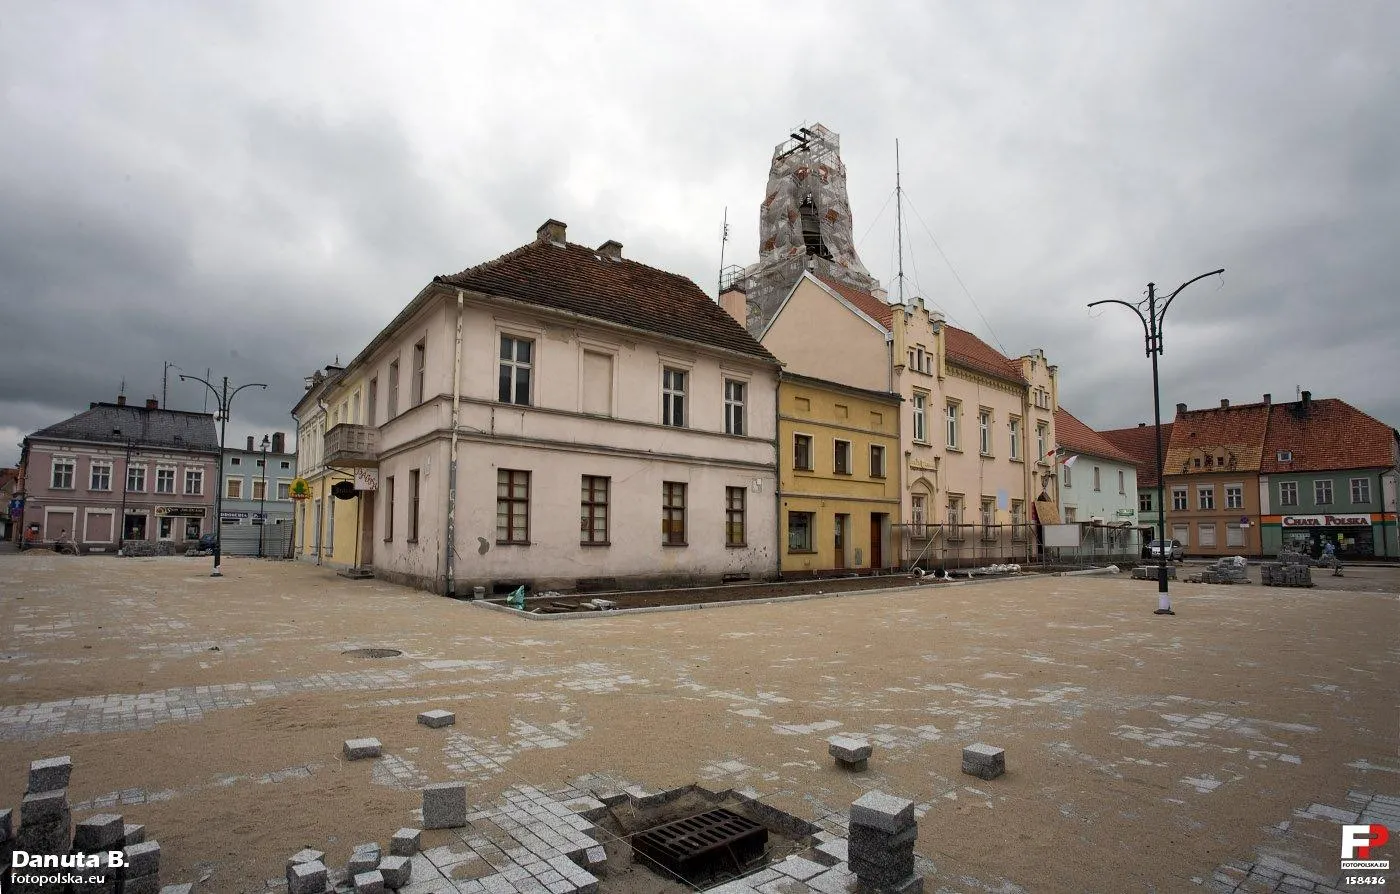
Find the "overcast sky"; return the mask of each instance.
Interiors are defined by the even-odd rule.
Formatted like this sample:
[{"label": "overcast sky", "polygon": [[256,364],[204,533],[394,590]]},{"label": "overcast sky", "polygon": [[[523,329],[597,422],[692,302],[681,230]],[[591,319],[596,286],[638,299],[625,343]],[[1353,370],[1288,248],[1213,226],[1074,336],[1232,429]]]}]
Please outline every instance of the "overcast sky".
[{"label": "overcast sky", "polygon": [[[905,272],[912,286],[957,322],[1014,355],[1040,346],[1061,369],[1061,402],[1095,428],[1151,421],[1151,382],[1139,322],[1121,307],[1090,317],[1088,300],[1140,297],[1151,280],[1163,291],[1219,266],[1228,272],[1183,291],[1167,317],[1163,407],[1293,398],[1296,388],[1345,399],[1394,426],[1400,424],[1400,319],[1394,294],[1400,245],[1400,3],[1297,3],[675,3],[0,3],[0,443],[0,464],[14,464],[22,436],[126,390],[132,401],[161,393],[162,360],[189,372],[270,386],[237,397],[228,440],[294,427],[289,412],[313,368],[352,357],[433,275],[457,271],[526,243],[547,217],[567,221],[571,242],[622,241],[626,256],[687,275],[713,294],[725,206],[732,228],[726,263],[751,264],[771,150],[796,125],[820,121],[840,134],[861,258],[887,284],[894,273],[894,143],[899,138],[907,199]],[[170,374],[169,405],[201,410],[204,390]]]}]

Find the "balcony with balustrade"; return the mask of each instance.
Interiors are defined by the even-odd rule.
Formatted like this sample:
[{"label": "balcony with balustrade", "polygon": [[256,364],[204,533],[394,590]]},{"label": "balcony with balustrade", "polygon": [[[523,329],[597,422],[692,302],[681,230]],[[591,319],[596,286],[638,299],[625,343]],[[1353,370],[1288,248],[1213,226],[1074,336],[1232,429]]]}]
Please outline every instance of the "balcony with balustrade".
[{"label": "balcony with balustrade", "polygon": [[377,451],[377,430],[373,427],[354,424],[342,423],[334,426],[327,431],[324,437],[323,463],[327,465],[353,468],[374,467],[378,466]]}]

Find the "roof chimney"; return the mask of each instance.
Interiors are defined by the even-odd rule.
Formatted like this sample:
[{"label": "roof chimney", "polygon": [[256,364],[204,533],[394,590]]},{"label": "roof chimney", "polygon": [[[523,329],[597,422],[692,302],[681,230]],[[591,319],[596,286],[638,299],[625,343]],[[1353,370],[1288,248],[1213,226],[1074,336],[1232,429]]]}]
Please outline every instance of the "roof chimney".
[{"label": "roof chimney", "polygon": [[561,245],[565,244],[566,224],[553,219],[549,219],[537,229],[537,238],[541,241],[546,241]]},{"label": "roof chimney", "polygon": [[[620,261],[622,258],[622,244],[614,240],[607,240],[598,247],[597,253],[603,257],[615,261]],[[560,241],[564,240],[561,234]]]},{"label": "roof chimney", "polygon": [[1305,409],[1309,407],[1311,402],[1311,392],[1307,390],[1303,390],[1301,393],[1301,399],[1302,405]]},{"label": "roof chimney", "polygon": [[719,303],[722,309],[742,326],[747,326],[748,306],[747,295],[743,288],[736,283],[723,291],[719,296]]},{"label": "roof chimney", "polygon": [[1176,408],[1178,414],[1183,414],[1187,412],[1187,403],[1177,403]]},{"label": "roof chimney", "polygon": [[272,433],[272,441],[271,446],[272,452],[280,454],[285,453],[285,433],[281,431]]},{"label": "roof chimney", "polygon": [[1144,422],[1139,422],[1137,428],[1142,428],[1146,427],[1146,423]]},{"label": "roof chimney", "polygon": [[1229,408],[1230,404],[1229,400],[1225,398],[1220,399],[1220,406],[1222,409]]},{"label": "roof chimney", "polygon": [[251,453],[256,452],[254,448],[254,437],[248,434],[246,444],[246,452]]},{"label": "roof chimney", "polygon": [[1264,393],[1263,397],[1263,401],[1265,405],[1271,405],[1271,393]]},{"label": "roof chimney", "polygon": [[148,398],[145,403],[145,409],[150,410],[159,409],[159,400],[153,397],[154,398]]},{"label": "roof chimney", "polygon": [[119,394],[117,397],[117,406],[126,406],[126,396],[123,394]]}]

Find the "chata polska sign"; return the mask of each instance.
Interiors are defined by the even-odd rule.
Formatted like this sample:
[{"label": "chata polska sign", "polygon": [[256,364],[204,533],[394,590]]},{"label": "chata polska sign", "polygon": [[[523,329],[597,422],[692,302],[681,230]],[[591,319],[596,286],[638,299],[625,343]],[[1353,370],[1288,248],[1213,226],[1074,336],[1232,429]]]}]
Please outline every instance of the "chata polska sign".
[{"label": "chata polska sign", "polygon": [[1356,514],[1354,515],[1292,515],[1284,516],[1282,520],[1282,527],[1333,527],[1366,526],[1373,522],[1370,514]]}]

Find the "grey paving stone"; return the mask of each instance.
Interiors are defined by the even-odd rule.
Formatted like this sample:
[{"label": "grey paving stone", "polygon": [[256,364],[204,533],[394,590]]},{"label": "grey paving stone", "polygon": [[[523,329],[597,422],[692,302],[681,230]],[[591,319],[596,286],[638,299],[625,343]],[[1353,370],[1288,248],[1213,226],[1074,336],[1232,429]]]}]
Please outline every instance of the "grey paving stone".
[{"label": "grey paving stone", "polygon": [[868,741],[847,736],[836,735],[831,737],[827,740],[829,754],[842,764],[863,764],[871,756],[873,749]]},{"label": "grey paving stone", "polygon": [[424,828],[428,829],[457,828],[466,826],[466,784],[458,782],[449,782],[430,785],[422,788]]},{"label": "grey paving stone", "polygon": [[161,888],[159,894],[193,894],[194,889],[192,883],[182,883],[184,884],[167,885]]},{"label": "grey paving stone", "polygon": [[27,793],[22,800],[20,811],[20,828],[30,825],[68,819],[70,815],[66,789],[57,789]]},{"label": "grey paving stone", "polygon": [[346,739],[343,745],[343,754],[346,759],[352,761],[380,757],[382,753],[382,745],[377,738]]},{"label": "grey paving stone", "polygon": [[159,869],[161,848],[158,841],[152,840],[129,846],[124,849],[126,862],[125,874],[129,877],[158,874]]},{"label": "grey paving stone", "polygon": [[412,865],[408,856],[396,855],[391,855],[383,858],[377,867],[384,879],[385,886],[392,890],[397,890],[409,884],[412,871]]},{"label": "grey paving stone", "polygon": [[27,793],[47,792],[66,789],[69,784],[72,768],[71,756],[61,756],[33,761],[30,766]]},{"label": "grey paving stone", "polygon": [[870,791],[851,804],[849,822],[893,833],[902,831],[914,823],[914,802],[879,791]]},{"label": "grey paving stone", "polygon": [[830,866],[834,866],[849,861],[849,843],[847,839],[834,838],[823,842],[814,849],[814,858]]},{"label": "grey paving stone", "polygon": [[287,878],[288,894],[324,894],[327,886],[328,874],[326,866],[321,861],[313,861],[294,864],[287,869]]},{"label": "grey paving stone", "polygon": [[374,870],[353,875],[353,883],[355,894],[386,894],[385,878],[378,870]]},{"label": "grey paving stone", "polygon": [[13,820],[13,813],[11,808],[4,808],[0,810],[0,844],[9,841],[14,837]]},{"label": "grey paving stone", "polygon": [[121,882],[121,894],[159,894],[160,886],[157,873],[135,876],[126,875]]},{"label": "grey paving stone", "polygon": [[399,829],[390,840],[390,855],[411,857],[419,852],[421,845],[421,830],[407,827]]},{"label": "grey paving stone", "polygon": [[143,842],[145,839],[145,826],[141,824],[125,824],[123,830],[123,843],[127,846]]},{"label": "grey paving stone", "polygon": [[286,867],[289,871],[294,865],[302,863],[320,862],[324,863],[325,857],[324,852],[310,848],[306,848],[290,856],[288,860]]},{"label": "grey paving stone", "polygon": [[93,853],[107,850],[120,843],[124,845],[124,837],[125,825],[121,816],[113,814],[98,814],[78,822],[74,827],[73,847],[77,850],[86,853]]},{"label": "grey paving stone", "polygon": [[435,729],[455,725],[456,719],[456,713],[440,709],[423,712],[417,715],[417,723]]},{"label": "grey paving stone", "polygon": [[777,871],[800,881],[804,881],[825,871],[826,867],[797,855],[791,855],[774,867]]},{"label": "grey paving stone", "polygon": [[996,778],[1005,772],[1005,760],[1004,749],[982,743],[976,743],[963,749],[962,758],[962,772],[987,780]]}]

